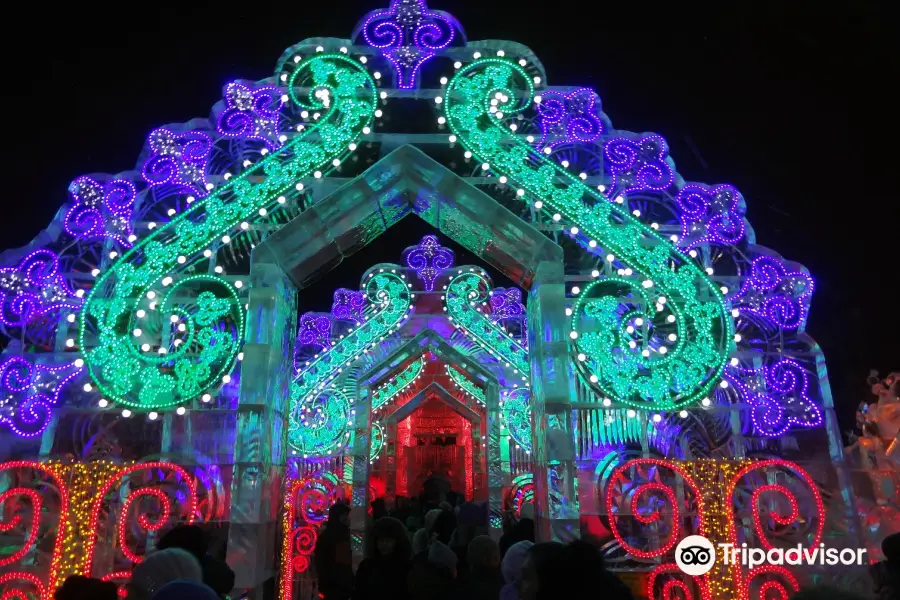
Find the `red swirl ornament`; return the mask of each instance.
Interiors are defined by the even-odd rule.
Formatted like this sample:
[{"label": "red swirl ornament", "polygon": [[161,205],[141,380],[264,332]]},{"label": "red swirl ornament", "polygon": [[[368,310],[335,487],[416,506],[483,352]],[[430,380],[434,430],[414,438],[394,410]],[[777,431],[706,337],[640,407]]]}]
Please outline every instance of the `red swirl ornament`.
[{"label": "red swirl ornament", "polygon": [[[10,461],[5,463],[0,463],[0,473],[8,470],[27,469],[40,472],[47,477],[58,492],[60,497],[59,512],[59,520],[57,524],[57,531],[53,547],[50,568],[51,579],[47,587],[52,590],[60,583],[52,579],[60,560],[60,555],[67,528],[66,521],[69,509],[69,494],[64,482],[59,479],[56,473],[44,464],[33,461]],[[39,528],[40,511],[33,508],[32,519],[32,532],[30,537],[36,535]],[[15,577],[24,578],[30,581],[33,576],[26,574],[8,573],[0,577],[0,584],[4,581],[3,577]],[[0,600],[8,600],[19,596],[0,596]],[[10,560],[7,562],[0,562],[0,566],[6,566],[14,561]],[[31,541],[24,546],[27,548],[35,542]],[[34,501],[34,497],[29,493],[29,497]],[[42,590],[44,585],[38,581]],[[4,527],[1,531],[8,531]],[[15,526],[10,523],[10,528]],[[4,526],[0,522],[0,527]],[[33,503],[33,507],[37,506]]]},{"label": "red swirl ornament", "polygon": [[117,572],[109,573],[101,578],[101,581],[115,583],[119,579],[122,583],[117,584],[117,597],[124,599],[129,595],[125,585],[131,578],[131,571],[119,571]]},{"label": "red swirl ornament", "polygon": [[293,570],[298,573],[303,573],[307,571],[310,564],[309,557],[303,554],[294,556],[291,562]]},{"label": "red swirl ornament", "polygon": [[128,560],[135,564],[142,562],[144,558],[133,553],[128,546],[127,540],[128,526],[128,519],[132,505],[135,501],[145,497],[153,497],[159,504],[159,517],[152,522],[146,513],[139,513],[137,521],[141,528],[148,532],[158,532],[165,525],[172,513],[171,502],[167,494],[158,488],[141,488],[129,495],[126,499],[119,517],[117,529],[122,551]]},{"label": "red swirl ornament", "polygon": [[[741,594],[741,598],[757,598],[761,600],[787,600],[799,590],[799,584],[794,576],[784,567],[772,565],[764,565],[753,568],[747,575]],[[784,580],[768,578],[760,584],[757,593],[751,595],[751,588],[754,578],[768,575],[775,575]]]},{"label": "red swirl ornament", "polygon": [[[33,574],[24,572],[11,572],[0,575],[0,600],[25,600],[44,599],[49,597],[48,592],[39,578]],[[32,590],[24,586],[31,586]]]},{"label": "red swirl ornament", "polygon": [[[187,487],[186,502],[184,509],[184,521],[189,524],[193,523],[196,517],[197,499],[197,486],[193,477],[183,468],[173,463],[163,462],[151,462],[132,465],[122,469],[104,483],[96,495],[91,514],[90,530],[92,533],[85,542],[85,572],[90,574],[93,563],[93,555],[99,534],[98,529],[104,502],[114,485],[130,475],[138,471],[155,469],[173,472],[179,476]],[[159,494],[164,494],[159,489],[146,487],[136,490],[127,497],[123,506],[123,510],[119,517],[118,530],[121,534],[124,526],[123,522],[127,517],[133,496],[151,495],[160,500]],[[145,515],[140,515],[137,522],[147,530],[158,531],[168,519],[162,519],[158,522],[149,520]],[[137,557],[127,548],[124,537],[120,537],[120,542],[124,555],[134,562]],[[157,490],[152,493],[146,490]]]},{"label": "red swirl ornament", "polygon": [[[654,600],[695,600],[694,588],[689,581],[695,581],[700,591],[700,600],[711,600],[705,577],[689,577],[680,570],[676,564],[667,563],[656,567],[649,576],[647,586],[647,598]],[[662,586],[658,586],[658,580],[664,579]],[[676,591],[680,593],[680,596],[676,595]],[[656,592],[659,587],[659,593]]]},{"label": "red swirl ornament", "polygon": [[630,469],[643,466],[669,469],[679,474],[695,495],[698,506],[698,525],[700,535],[704,532],[702,499],[697,485],[687,473],[675,464],[663,460],[646,458],[633,460],[617,468],[608,479],[606,493],[606,508],[612,533],[621,546],[635,558],[654,558],[668,553],[681,537],[681,513],[674,494],[669,487],[657,482],[640,483],[632,492],[631,511],[635,519],[643,525],[659,522],[661,518],[659,511],[648,514],[642,514],[639,509],[639,499],[648,492],[658,492],[664,495],[672,510],[671,530],[665,542],[660,548],[653,550],[641,550],[630,545],[621,534],[617,522],[614,488],[621,479],[622,490],[626,488],[627,480],[626,472]]},{"label": "red swirl ornament", "polygon": [[[734,504],[737,485],[741,478],[754,470],[775,467],[783,468],[797,474],[809,489],[816,507],[816,529],[814,539],[809,547],[814,548],[818,546],[822,539],[825,517],[824,505],[817,485],[807,472],[794,463],[779,459],[771,459],[753,463],[740,470],[731,481],[729,487],[729,496]],[[767,484],[754,489],[751,505],[753,511],[754,529],[761,545],[768,551],[774,547],[766,536],[759,512],[759,504],[762,494],[774,492],[780,494],[788,500],[791,510],[789,515],[782,515],[775,513],[770,515],[775,523],[781,526],[787,526],[798,521],[800,517],[798,501],[793,491],[784,486],[776,484]]]},{"label": "red swirl ornament", "polygon": [[[27,539],[20,550],[5,557],[0,557],[0,567],[9,565],[17,562],[25,556],[32,548],[37,538],[42,504],[42,499],[39,493],[32,489],[17,487],[0,494],[0,506],[5,508],[7,502],[12,504],[18,497],[23,496],[28,498],[32,507],[31,522]],[[22,507],[20,502],[12,505],[12,516],[7,522],[5,518],[6,510],[0,513],[0,533],[6,533],[18,527],[22,521],[22,516],[16,510]]]},{"label": "red swirl ornament", "polygon": [[298,554],[307,555],[313,553],[317,539],[317,532],[315,528],[310,526],[301,526],[294,530],[295,548]]}]

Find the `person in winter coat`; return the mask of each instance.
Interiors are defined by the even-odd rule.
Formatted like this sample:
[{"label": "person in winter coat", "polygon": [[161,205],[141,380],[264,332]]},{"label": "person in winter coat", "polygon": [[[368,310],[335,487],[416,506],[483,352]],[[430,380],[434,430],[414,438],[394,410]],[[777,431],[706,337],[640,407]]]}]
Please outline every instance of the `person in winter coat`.
[{"label": "person in winter coat", "polygon": [[203,574],[203,583],[212,589],[218,596],[223,597],[232,591],[235,581],[235,573],[224,561],[209,554],[208,549],[209,544],[205,531],[196,525],[180,525],[171,530],[161,538],[157,547],[161,550],[172,548],[180,548],[192,554],[199,561]]},{"label": "person in winter coat", "polygon": [[324,600],[348,600],[352,596],[353,584],[352,555],[349,522],[349,507],[343,504],[336,504],[329,508],[328,519],[317,540],[314,552],[314,561],[319,589]]},{"label": "person in winter coat", "polygon": [[875,596],[880,600],[895,600],[900,598],[900,533],[895,533],[882,540],[882,551],[887,559],[870,566],[870,574],[873,580]]},{"label": "person in winter coat", "polygon": [[518,590],[521,582],[522,572],[522,567],[529,549],[534,545],[533,542],[526,540],[513,544],[502,558],[501,569],[505,584],[500,591],[499,600],[519,600],[519,594]]},{"label": "person in winter coat", "polygon": [[409,600],[407,581],[410,569],[412,552],[409,537],[405,527],[399,520],[391,517],[383,517],[375,522],[368,540],[366,557],[359,566],[356,575],[353,600]]},{"label": "person in winter coat", "polygon": [[487,536],[477,536],[469,543],[466,553],[468,568],[465,574],[460,576],[459,589],[461,598],[468,600],[497,600],[500,596],[504,581],[500,569],[500,551],[497,542]]}]

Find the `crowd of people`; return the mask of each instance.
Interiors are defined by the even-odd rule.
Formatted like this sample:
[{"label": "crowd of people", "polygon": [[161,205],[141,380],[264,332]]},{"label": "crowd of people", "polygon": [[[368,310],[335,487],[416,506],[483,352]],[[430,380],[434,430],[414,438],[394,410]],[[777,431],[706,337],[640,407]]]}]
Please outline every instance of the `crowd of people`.
[{"label": "crowd of people", "polygon": [[[535,543],[535,525],[527,505],[518,521],[508,523],[499,542],[487,535],[487,506],[469,503],[454,507],[445,501],[435,507],[402,502],[389,514],[381,500],[373,503],[364,559],[354,574],[348,508],[344,503],[332,506],[318,538],[313,555],[319,598],[330,600],[552,600],[591,598],[610,600],[630,600],[634,598],[628,587],[607,569],[598,547],[584,541]],[[234,588],[235,575],[225,562],[208,554],[205,534],[198,526],[180,525],[161,538],[156,550],[134,567],[127,588],[127,600],[221,600]],[[870,567],[876,600],[900,600],[900,533],[887,537],[881,547],[887,559]],[[116,584],[80,576],[70,576],[55,593],[54,600],[117,600]],[[827,587],[810,587],[795,594],[791,600],[861,600],[865,597]]]}]

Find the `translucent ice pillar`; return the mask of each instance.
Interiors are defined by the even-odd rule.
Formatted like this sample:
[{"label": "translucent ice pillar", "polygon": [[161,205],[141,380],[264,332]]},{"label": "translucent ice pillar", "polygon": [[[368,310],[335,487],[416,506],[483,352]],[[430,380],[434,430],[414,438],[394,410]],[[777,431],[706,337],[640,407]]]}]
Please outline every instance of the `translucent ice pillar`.
[{"label": "translucent ice pillar", "polygon": [[296,327],[296,290],[278,265],[254,253],[251,269],[251,284],[240,392],[235,439],[230,525],[227,560],[236,573],[236,589],[254,589],[262,594],[262,584],[276,574],[276,550],[279,546],[279,504],[285,465],[285,427],[293,369],[293,344]]}]

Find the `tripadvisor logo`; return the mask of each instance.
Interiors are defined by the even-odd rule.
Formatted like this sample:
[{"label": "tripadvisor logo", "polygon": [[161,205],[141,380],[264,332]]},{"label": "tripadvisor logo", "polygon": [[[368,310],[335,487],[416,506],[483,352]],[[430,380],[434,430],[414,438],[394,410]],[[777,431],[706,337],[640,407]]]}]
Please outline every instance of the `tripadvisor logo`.
[{"label": "tripadvisor logo", "polygon": [[[811,548],[806,548],[801,544],[788,548],[773,548],[766,550],[759,548],[748,548],[746,543],[737,548],[734,544],[718,544],[719,550],[723,557],[723,565],[741,564],[751,569],[764,564],[779,566],[788,565],[796,566],[801,565],[866,565],[865,555],[868,550],[847,548],[842,549],[826,548],[824,544]],[[675,550],[675,561],[681,571],[692,576],[703,576],[710,571],[716,560],[716,549],[706,537],[698,535],[691,535],[681,540]]]}]

